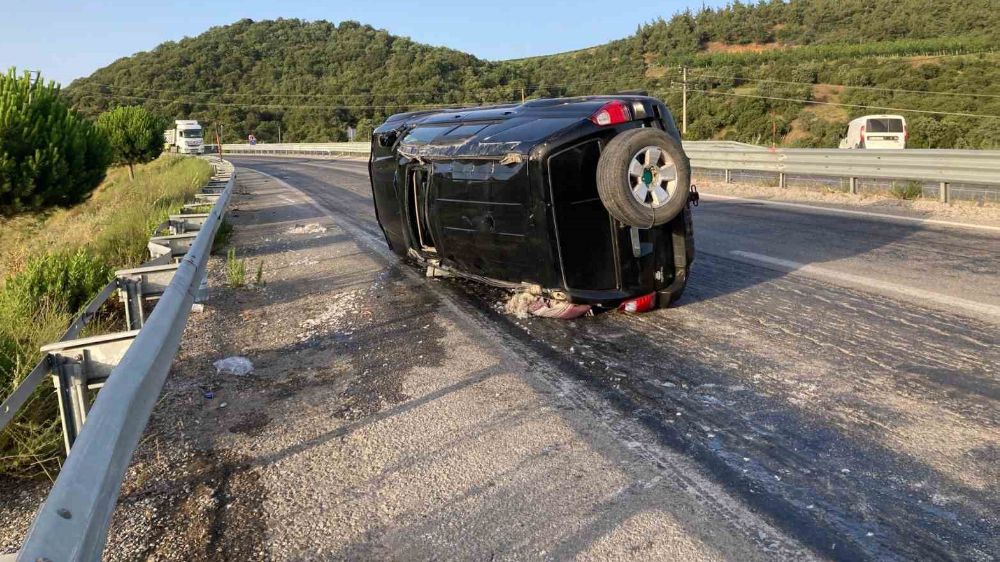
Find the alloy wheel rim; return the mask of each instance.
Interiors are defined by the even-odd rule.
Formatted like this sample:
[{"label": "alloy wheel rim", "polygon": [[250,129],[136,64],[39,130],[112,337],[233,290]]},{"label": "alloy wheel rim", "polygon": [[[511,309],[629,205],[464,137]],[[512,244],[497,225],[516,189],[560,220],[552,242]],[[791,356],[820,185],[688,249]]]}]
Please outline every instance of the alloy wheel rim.
[{"label": "alloy wheel rim", "polygon": [[677,185],[677,174],[675,164],[663,149],[657,146],[651,145],[642,148],[635,153],[630,162],[628,170],[629,189],[636,201],[647,208],[656,209],[663,207],[673,198]]}]

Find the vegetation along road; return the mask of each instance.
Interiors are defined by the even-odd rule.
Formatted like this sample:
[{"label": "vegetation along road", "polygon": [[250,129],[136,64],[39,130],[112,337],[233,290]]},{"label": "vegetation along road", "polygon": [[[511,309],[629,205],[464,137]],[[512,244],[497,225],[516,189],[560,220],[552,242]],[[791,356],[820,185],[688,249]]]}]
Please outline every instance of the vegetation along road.
[{"label": "vegetation along road", "polygon": [[[939,228],[735,202],[707,201],[695,211],[700,251],[688,290],[676,307],[637,317],[609,314],[567,322],[516,319],[496,311],[503,294],[457,281],[423,281],[438,299],[498,331],[491,339],[515,355],[545,366],[556,384],[579,385],[600,396],[600,419],[621,416],[642,428],[626,445],[642,451],[665,447],[697,465],[695,473],[722,487],[719,498],[739,499],[782,531],[776,551],[793,557],[798,543],[836,559],[988,559],[998,551],[998,455],[997,366],[1000,362],[997,334],[997,265],[996,232]],[[386,254],[370,201],[370,188],[364,163],[296,160],[236,160],[238,166],[263,173],[311,198],[365,255]],[[445,357],[446,349],[409,349],[420,336],[407,335],[397,342],[397,354]],[[962,309],[926,301],[931,293],[971,305]],[[414,358],[394,356],[388,364],[408,365]],[[365,412],[378,420],[390,403]],[[483,435],[483,447],[504,447]],[[752,550],[769,544],[750,536]],[[377,376],[397,376],[399,368]]]}]

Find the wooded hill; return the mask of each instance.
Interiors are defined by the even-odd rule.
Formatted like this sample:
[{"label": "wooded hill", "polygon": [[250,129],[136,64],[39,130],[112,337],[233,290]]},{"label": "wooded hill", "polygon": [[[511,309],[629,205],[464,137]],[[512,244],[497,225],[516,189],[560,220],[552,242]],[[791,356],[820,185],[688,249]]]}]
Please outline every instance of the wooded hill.
[{"label": "wooded hill", "polygon": [[485,61],[460,51],[423,45],[356,22],[242,21],[120,60],[69,86],[64,93],[80,111],[92,115],[114,106],[139,103],[167,118],[196,118],[212,127],[221,125],[225,141],[238,142],[251,132],[264,142],[276,142],[279,123],[285,142],[345,140],[347,126],[355,126],[362,136],[391,113],[435,105],[511,102],[530,97],[607,93],[628,89],[645,89],[666,100],[680,120],[681,67],[689,68],[689,139],[733,139],[764,144],[835,147],[850,118],[870,113],[902,113],[910,123],[911,147],[1000,148],[1000,114],[1000,11],[991,0],[773,0],[751,5],[736,3],[726,8],[683,13],[639,26],[635,35],[600,46],[568,53],[497,62]]}]

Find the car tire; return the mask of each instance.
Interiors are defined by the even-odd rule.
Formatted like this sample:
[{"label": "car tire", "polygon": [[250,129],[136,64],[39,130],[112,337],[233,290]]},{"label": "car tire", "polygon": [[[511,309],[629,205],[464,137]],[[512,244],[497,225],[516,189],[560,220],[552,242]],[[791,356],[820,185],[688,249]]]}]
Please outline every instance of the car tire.
[{"label": "car tire", "polygon": [[649,228],[663,224],[675,218],[687,204],[690,188],[690,163],[678,140],[657,128],[639,128],[626,131],[611,139],[601,154],[597,169],[597,185],[599,197],[607,210],[614,218],[627,225],[640,228]]}]

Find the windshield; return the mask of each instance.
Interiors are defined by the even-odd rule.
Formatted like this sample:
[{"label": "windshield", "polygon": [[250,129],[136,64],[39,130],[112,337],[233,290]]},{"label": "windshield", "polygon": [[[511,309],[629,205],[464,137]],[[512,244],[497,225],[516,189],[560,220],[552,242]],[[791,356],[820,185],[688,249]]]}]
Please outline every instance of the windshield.
[{"label": "windshield", "polygon": [[866,132],[871,133],[903,133],[903,121],[898,118],[880,118],[876,119],[868,119],[867,123]]},{"label": "windshield", "polygon": [[178,131],[178,135],[183,138],[202,138],[202,131],[199,127],[199,129],[186,129]]}]

